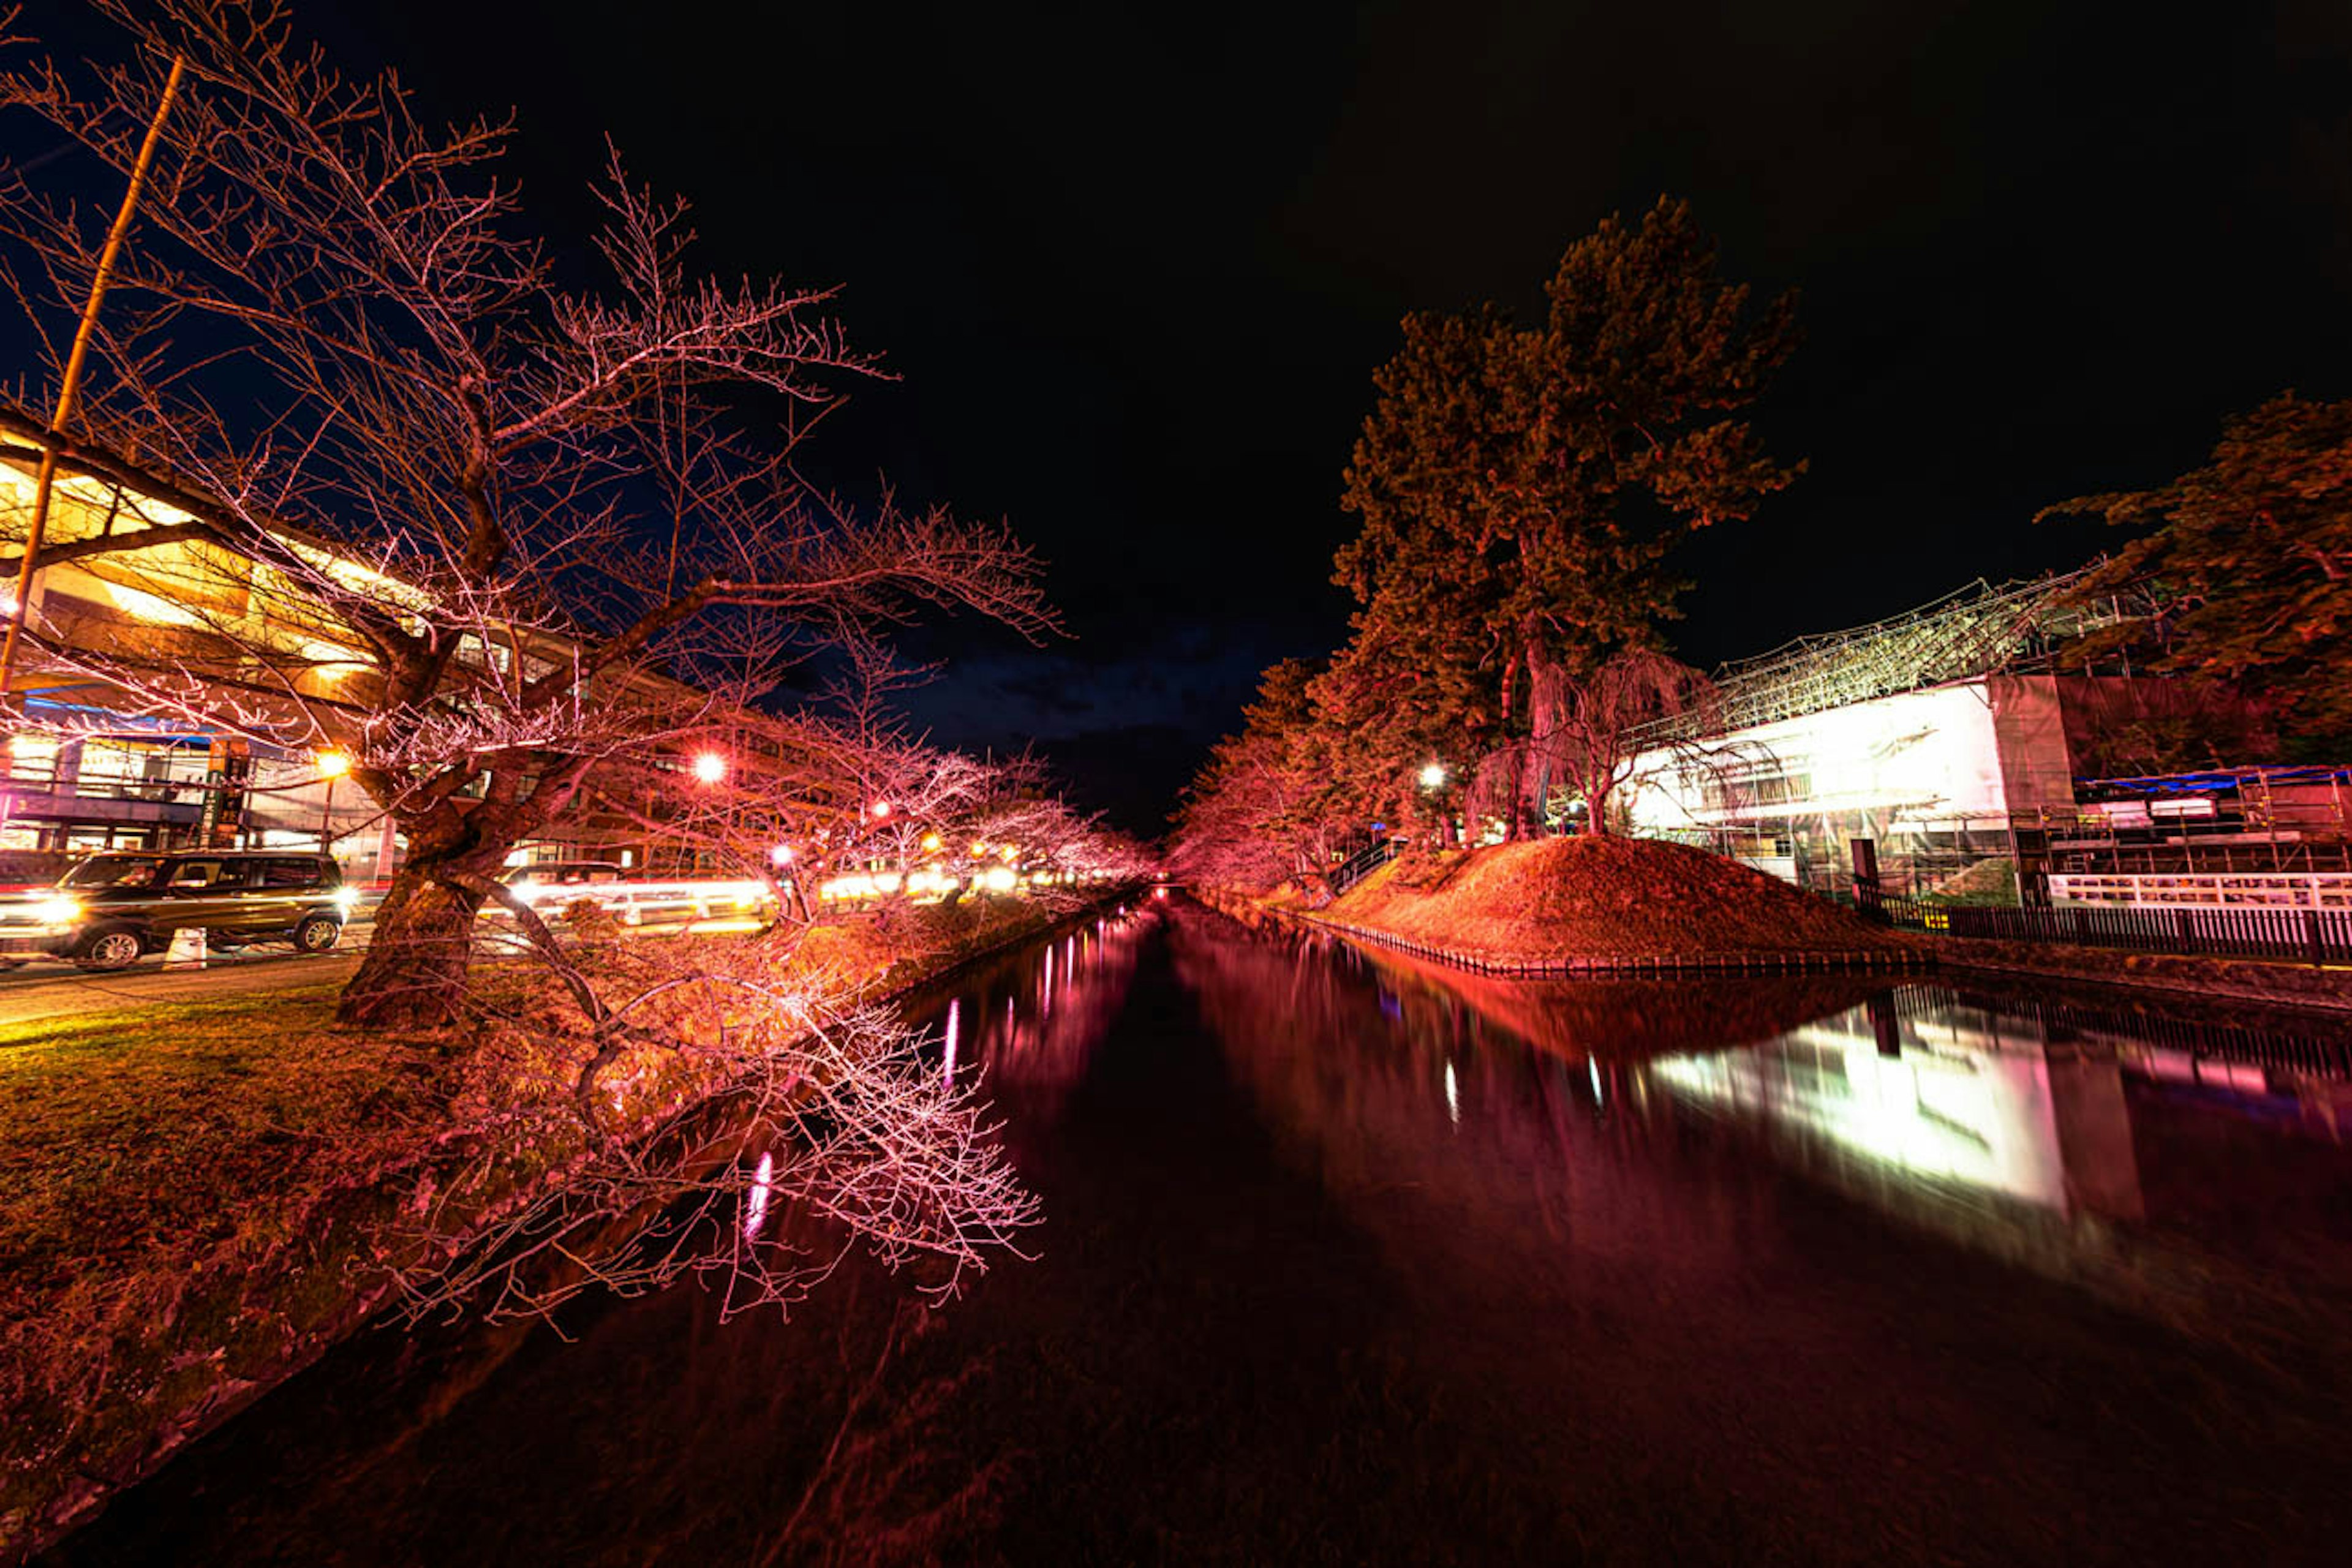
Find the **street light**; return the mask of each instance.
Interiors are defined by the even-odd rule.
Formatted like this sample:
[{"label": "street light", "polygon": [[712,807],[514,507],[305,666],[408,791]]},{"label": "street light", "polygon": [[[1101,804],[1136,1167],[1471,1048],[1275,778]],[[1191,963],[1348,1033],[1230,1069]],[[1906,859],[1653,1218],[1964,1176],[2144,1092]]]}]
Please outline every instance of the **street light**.
[{"label": "street light", "polygon": [[714,751],[705,751],[697,754],[692,763],[693,776],[700,783],[706,784],[716,784],[723,780],[728,771],[728,763],[724,756]]},{"label": "street light", "polygon": [[1447,777],[1447,772],[1442,762],[1433,761],[1422,767],[1419,775],[1419,781],[1422,787],[1428,790],[1434,790],[1443,786]]},{"label": "street light", "polygon": [[320,834],[321,854],[331,854],[332,835],[331,814],[335,781],[350,772],[351,759],[344,752],[332,749],[317,753],[313,759],[318,774],[326,782]]},{"label": "street light", "polygon": [[887,819],[892,814],[893,806],[887,800],[880,800],[874,803],[871,808],[872,815],[877,820]]}]

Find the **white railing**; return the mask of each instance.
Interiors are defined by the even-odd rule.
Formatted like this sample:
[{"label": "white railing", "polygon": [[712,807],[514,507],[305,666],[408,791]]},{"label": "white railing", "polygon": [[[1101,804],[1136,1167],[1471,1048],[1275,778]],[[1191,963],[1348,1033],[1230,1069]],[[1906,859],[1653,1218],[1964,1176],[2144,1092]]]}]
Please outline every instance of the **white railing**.
[{"label": "white railing", "polygon": [[2352,909],[2352,872],[2221,872],[2218,873],[2053,874],[2048,879],[2052,903],[2059,907]]}]

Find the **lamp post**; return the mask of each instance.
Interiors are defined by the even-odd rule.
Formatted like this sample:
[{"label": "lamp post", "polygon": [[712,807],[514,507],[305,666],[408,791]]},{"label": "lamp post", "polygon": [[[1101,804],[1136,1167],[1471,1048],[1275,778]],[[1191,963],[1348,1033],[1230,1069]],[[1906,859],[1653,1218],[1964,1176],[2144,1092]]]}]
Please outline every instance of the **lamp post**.
[{"label": "lamp post", "polygon": [[341,751],[329,750],[317,754],[314,760],[319,774],[326,784],[320,833],[320,853],[331,855],[332,835],[331,815],[335,781],[349,773],[351,759]]},{"label": "lamp post", "polygon": [[1439,847],[1447,847],[1451,837],[1451,819],[1445,813],[1439,796],[1448,779],[1448,771],[1441,761],[1433,759],[1419,771],[1418,781],[1423,792],[1431,796],[1433,809],[1437,812]]}]

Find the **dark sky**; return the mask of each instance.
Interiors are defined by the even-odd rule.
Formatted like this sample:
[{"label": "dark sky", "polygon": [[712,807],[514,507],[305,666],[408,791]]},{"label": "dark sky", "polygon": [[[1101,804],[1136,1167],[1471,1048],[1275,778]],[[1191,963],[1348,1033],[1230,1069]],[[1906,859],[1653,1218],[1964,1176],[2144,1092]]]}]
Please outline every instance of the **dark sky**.
[{"label": "dark sky", "polygon": [[1776,449],[1812,463],[1800,485],[1696,549],[1681,651],[1705,664],[1899,610],[1969,582],[2075,563],[2100,546],[2096,530],[2032,525],[2035,507],[2088,489],[2159,480],[2200,459],[2224,416],[2284,387],[2352,395],[2352,11],[2340,0],[2181,7],[1906,3],[1222,5],[1132,7],[478,0],[310,0],[297,11],[351,67],[392,63],[441,110],[516,110],[527,205],[557,243],[576,246],[592,217],[583,195],[610,133],[639,177],[692,199],[711,268],[845,284],[844,319],[904,380],[864,390],[828,439],[824,461],[851,482],[885,469],[909,497],[1007,518],[1043,552],[1075,639],[1037,651],[967,625],[922,639],[951,669],[914,704],[940,741],[973,746],[1039,742],[1093,802],[1147,833],[1270,660],[1334,646],[1349,605],[1328,582],[1341,465],[1402,311],[1500,300],[1531,312],[1559,251],[1607,213],[1686,195],[1737,278],[1801,291],[1807,342],[1761,416]]}]

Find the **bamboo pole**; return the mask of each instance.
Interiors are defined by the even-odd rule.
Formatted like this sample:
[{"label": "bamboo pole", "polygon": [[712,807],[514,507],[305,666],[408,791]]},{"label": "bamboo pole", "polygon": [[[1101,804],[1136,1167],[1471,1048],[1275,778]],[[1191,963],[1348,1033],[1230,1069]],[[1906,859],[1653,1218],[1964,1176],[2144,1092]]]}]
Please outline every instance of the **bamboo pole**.
[{"label": "bamboo pole", "polygon": [[44,440],[33,509],[9,612],[5,643],[0,643],[0,701],[12,701],[16,659],[26,616],[51,500],[61,444],[77,405],[84,369],[103,296],[135,212],[184,70],[184,57],[174,56],[160,100],[136,156],[125,195],[105,241],[64,370],[58,403]]}]

